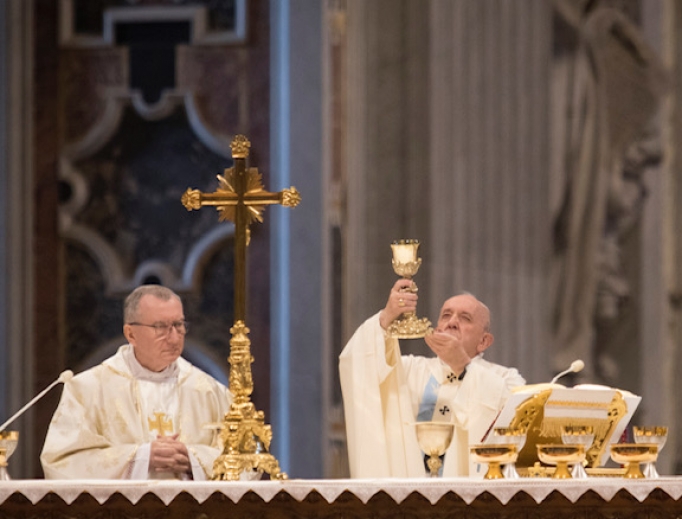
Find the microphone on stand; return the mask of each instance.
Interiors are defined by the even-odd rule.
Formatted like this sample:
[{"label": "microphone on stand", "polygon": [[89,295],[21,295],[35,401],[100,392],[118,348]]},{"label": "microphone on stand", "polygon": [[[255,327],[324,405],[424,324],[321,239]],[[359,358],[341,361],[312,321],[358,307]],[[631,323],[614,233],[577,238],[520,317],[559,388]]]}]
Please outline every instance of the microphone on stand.
[{"label": "microphone on stand", "polygon": [[578,359],[571,363],[571,365],[568,369],[563,371],[558,374],[551,380],[550,384],[554,384],[557,380],[567,374],[572,373],[578,373],[583,369],[585,365],[583,361]]},{"label": "microphone on stand", "polygon": [[64,370],[60,375],[58,379],[53,382],[46,388],[36,396],[17,412],[0,426],[0,431],[3,431],[10,424],[16,419],[20,416],[29,408],[45,395],[49,390],[59,383],[65,383],[71,379],[74,375],[71,370]]}]

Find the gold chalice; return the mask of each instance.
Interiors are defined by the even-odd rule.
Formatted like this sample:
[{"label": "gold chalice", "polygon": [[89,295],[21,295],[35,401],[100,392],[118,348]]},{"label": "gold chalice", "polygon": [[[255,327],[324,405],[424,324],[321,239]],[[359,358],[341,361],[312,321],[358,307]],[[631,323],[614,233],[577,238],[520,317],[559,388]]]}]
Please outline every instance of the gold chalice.
[{"label": "gold chalice", "polygon": [[437,477],[442,464],[440,457],[446,452],[451,443],[454,433],[454,424],[446,422],[416,422],[416,429],[417,439],[420,447],[425,454],[429,456],[427,463],[431,477]]},{"label": "gold chalice", "polygon": [[[517,453],[520,453],[524,446],[526,441],[526,434],[525,430],[508,427],[498,427],[493,429],[493,434],[491,443],[496,444],[513,444],[516,448]],[[521,478],[516,470],[516,465],[515,460],[508,463],[504,464],[503,471],[503,475],[505,479],[516,479]]]},{"label": "gold chalice", "polygon": [[658,445],[653,443],[620,443],[611,445],[611,458],[617,463],[626,464],[626,470],[624,477],[630,479],[639,479],[645,477],[640,468],[640,463],[655,462],[658,452]]},{"label": "gold chalice", "polygon": [[[392,243],[391,245],[393,256],[392,263],[394,272],[405,279],[412,280],[412,277],[418,272],[422,259],[417,257],[419,242],[418,240],[400,240]],[[424,337],[431,329],[431,323],[425,318],[418,318],[414,312],[405,312],[398,318],[393,321],[388,327],[387,332],[391,337],[406,339],[411,339]],[[405,292],[418,292],[415,282],[410,289],[404,289]]]},{"label": "gold chalice", "polygon": [[488,469],[483,479],[503,479],[504,475],[500,467],[503,464],[515,463],[518,456],[518,451],[516,445],[512,443],[498,444],[484,444],[471,446],[470,451],[472,460],[478,463],[488,463]]},{"label": "gold chalice", "polygon": [[568,469],[568,463],[582,463],[585,457],[585,450],[583,445],[579,444],[568,445],[562,444],[538,444],[537,447],[538,456],[541,462],[550,465],[557,465],[552,477],[558,479],[569,479],[573,477]]},{"label": "gold chalice", "polygon": [[[633,434],[635,443],[646,443],[658,445],[658,452],[659,454],[666,442],[668,433],[668,427],[662,426],[633,426]],[[645,478],[656,478],[660,477],[656,468],[655,462],[644,462],[643,475],[644,473]]]},{"label": "gold chalice", "polygon": [[0,480],[7,480],[11,479],[7,471],[8,460],[14,452],[17,446],[19,437],[19,431],[8,431],[4,430],[0,432]]},{"label": "gold chalice", "polygon": [[[594,441],[594,427],[585,425],[572,425],[568,426],[562,426],[561,433],[562,442],[567,445],[583,445],[585,455],[592,445]],[[585,457],[582,460],[574,464],[571,473],[573,478],[581,479],[589,477],[584,467]]]}]

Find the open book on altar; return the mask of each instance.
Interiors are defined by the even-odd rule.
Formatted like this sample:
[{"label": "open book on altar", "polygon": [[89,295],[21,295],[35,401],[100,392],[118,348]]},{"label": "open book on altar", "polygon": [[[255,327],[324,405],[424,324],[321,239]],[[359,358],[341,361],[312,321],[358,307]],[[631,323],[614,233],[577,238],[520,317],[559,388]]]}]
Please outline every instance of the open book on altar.
[{"label": "open book on altar", "polygon": [[492,430],[498,427],[505,427],[526,430],[527,439],[516,463],[518,467],[531,467],[538,461],[536,444],[562,443],[561,434],[561,427],[565,425],[578,426],[593,426],[595,439],[586,456],[588,467],[600,467],[605,465],[609,457],[608,445],[618,442],[642,398],[627,391],[599,385],[585,384],[569,388],[559,384],[537,384],[517,388],[511,395],[492,426],[490,432],[484,441],[488,443],[494,441]]}]

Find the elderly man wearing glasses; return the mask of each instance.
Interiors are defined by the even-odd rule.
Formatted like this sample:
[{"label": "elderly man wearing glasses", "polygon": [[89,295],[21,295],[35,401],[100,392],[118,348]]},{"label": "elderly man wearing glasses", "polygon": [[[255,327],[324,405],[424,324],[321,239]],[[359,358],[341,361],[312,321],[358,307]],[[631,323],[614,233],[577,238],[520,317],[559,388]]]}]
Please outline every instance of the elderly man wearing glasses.
[{"label": "elderly man wearing glasses", "polygon": [[205,428],[206,424],[219,422],[228,411],[232,398],[227,388],[180,357],[188,327],[179,296],[167,288],[156,285],[144,285],[134,290],[125,300],[123,332],[129,342],[101,364],[76,376],[66,384],[58,407],[50,424],[41,457],[46,478],[56,479],[75,478],[119,479],[205,479],[212,474],[213,462],[219,455],[215,429]]}]

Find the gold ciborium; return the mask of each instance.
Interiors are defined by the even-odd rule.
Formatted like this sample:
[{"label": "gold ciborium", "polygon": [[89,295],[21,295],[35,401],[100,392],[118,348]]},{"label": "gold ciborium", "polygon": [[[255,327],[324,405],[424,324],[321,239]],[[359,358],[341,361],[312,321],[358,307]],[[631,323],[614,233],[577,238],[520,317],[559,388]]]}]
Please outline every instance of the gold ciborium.
[{"label": "gold ciborium", "polygon": [[[567,445],[573,445],[577,444],[583,446],[585,453],[590,449],[594,441],[594,427],[585,425],[567,425],[561,427],[561,434],[562,442]],[[589,477],[584,467],[585,460],[584,456],[582,461],[574,463],[571,473],[573,478],[580,479]]]},{"label": "gold ciborium", "polygon": [[645,477],[640,468],[640,463],[655,462],[658,452],[658,445],[651,443],[620,443],[618,444],[612,444],[610,448],[610,454],[613,461],[626,465],[626,471],[623,477],[630,479],[639,479]]},{"label": "gold ciborium", "polygon": [[9,480],[11,479],[7,471],[8,460],[14,452],[17,446],[19,437],[19,431],[8,431],[4,430],[0,432],[0,480]]},{"label": "gold ciborium", "polygon": [[[527,435],[525,430],[523,429],[507,427],[497,427],[493,429],[493,434],[491,443],[496,444],[512,444],[516,446],[516,450],[520,453],[525,444]],[[503,471],[503,475],[505,479],[517,479],[520,477],[516,469],[516,465],[515,461],[504,464]]]},{"label": "gold ciborium", "polygon": [[[668,427],[662,426],[633,426],[633,435],[635,443],[643,443],[656,444],[658,447],[658,452],[659,454],[666,442],[668,433]],[[644,462],[643,474],[645,478],[656,478],[660,477],[656,468],[654,460],[650,462]]]},{"label": "gold ciborium", "polygon": [[[419,242],[418,240],[399,240],[392,243],[391,246],[393,255],[392,264],[394,272],[405,279],[412,280],[412,277],[418,272],[422,259],[417,257]],[[391,337],[406,339],[411,339],[424,337],[431,329],[431,323],[425,318],[418,318],[414,312],[405,312],[398,318],[393,321],[388,327],[387,332]],[[402,291],[414,293],[418,291],[416,284],[412,281],[412,287]]]},{"label": "gold ciborium", "polygon": [[416,422],[416,429],[417,439],[420,447],[425,454],[429,456],[427,463],[431,477],[437,477],[442,464],[440,457],[446,452],[452,440],[454,432],[454,424],[446,422]]},{"label": "gold ciborium", "polygon": [[494,479],[503,479],[504,475],[501,469],[501,465],[506,464],[515,463],[518,456],[518,451],[516,445],[512,443],[504,443],[496,444],[487,444],[475,445],[470,448],[470,452],[472,460],[478,463],[488,463],[488,469],[484,477],[485,480]]},{"label": "gold ciborium", "polygon": [[537,444],[538,459],[542,462],[549,465],[557,465],[552,477],[558,479],[569,479],[573,477],[568,469],[568,463],[581,463],[585,458],[585,450],[583,445],[579,444],[568,445],[560,444]]}]

